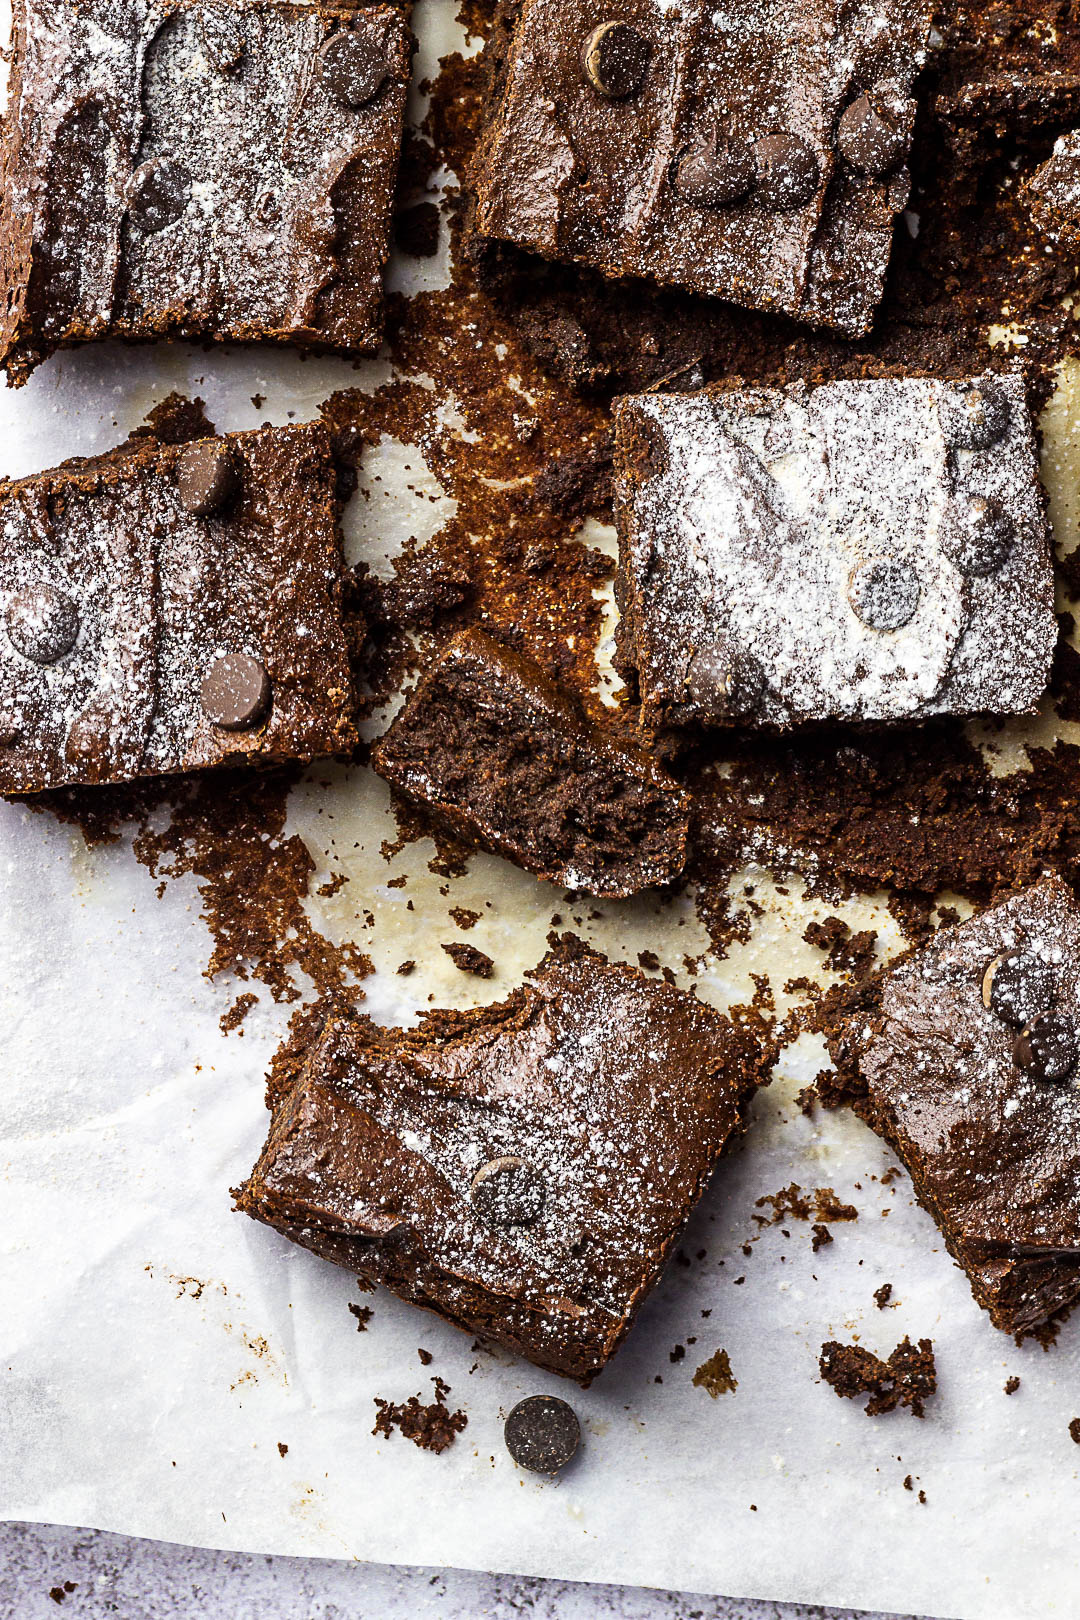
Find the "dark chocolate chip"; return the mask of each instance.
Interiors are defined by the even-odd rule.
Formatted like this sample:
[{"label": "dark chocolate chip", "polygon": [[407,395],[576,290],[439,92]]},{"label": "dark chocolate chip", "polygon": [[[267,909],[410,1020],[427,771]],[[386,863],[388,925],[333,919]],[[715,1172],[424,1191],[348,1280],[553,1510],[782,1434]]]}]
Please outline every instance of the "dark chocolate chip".
[{"label": "dark chocolate chip", "polygon": [[606,21],[597,26],[587,37],[582,48],[582,61],[586,77],[594,89],[607,99],[622,100],[636,94],[644,81],[652,55],[652,45],[636,28],[619,21]]},{"label": "dark chocolate chip", "polygon": [[43,665],[55,663],[69,652],[76,642],[80,626],[80,615],[75,601],[63,591],[51,585],[41,583],[26,587],[10,599],[5,616],[7,635],[12,645],[24,658]]},{"label": "dark chocolate chip", "polygon": [[192,182],[188,170],[178,159],[169,155],[161,155],[144,163],[132,173],[129,192],[129,207],[132,218],[145,233],[156,233],[176,222],[185,212],[191,197]]},{"label": "dark chocolate chip", "polygon": [[1038,1014],[1049,1008],[1055,999],[1057,977],[1052,965],[1033,953],[1022,950],[1014,950],[997,955],[985,969],[981,983],[982,1003],[1005,1023],[1017,1027],[1027,1024]]},{"label": "dark chocolate chip", "polygon": [[676,191],[690,203],[703,208],[721,208],[746,196],[755,184],[757,168],[749,147],[740,141],[720,138],[715,133],[696,139],[680,156],[675,170],[674,183]]},{"label": "dark chocolate chip", "polygon": [[704,724],[720,724],[748,715],[755,707],[765,686],[764,673],[758,661],[750,655],[737,650],[716,646],[700,648],[692,658],[687,674],[687,694],[694,706],[697,718]]},{"label": "dark chocolate chip", "polygon": [[211,64],[220,71],[225,72],[238,66],[244,53],[244,35],[238,17],[231,12],[214,9],[204,9],[199,18],[199,31],[204,52]]},{"label": "dark chocolate chip", "polygon": [[535,1395],[518,1402],[507,1417],[504,1428],[504,1440],[510,1455],[519,1466],[533,1472],[554,1474],[569,1463],[579,1448],[581,1437],[580,1424],[572,1407],[561,1398],[545,1395]]},{"label": "dark chocolate chip", "polygon": [[1013,1050],[1014,1064],[1037,1078],[1052,1081],[1064,1081],[1074,1072],[1080,1052],[1075,1026],[1070,1018],[1056,1011],[1043,1011],[1030,1021],[1014,1039]]},{"label": "dark chocolate chip", "polygon": [[752,150],[757,176],[756,199],[770,211],[784,211],[802,206],[815,194],[820,182],[820,164],[816,152],[803,138],[792,132],[777,132],[758,141]]},{"label": "dark chocolate chip", "polygon": [[907,140],[889,119],[884,110],[874,105],[868,95],[863,94],[850,103],[839,119],[836,131],[836,144],[843,157],[856,169],[873,176],[884,175],[901,163],[907,151]]},{"label": "dark chocolate chip", "polygon": [[978,383],[956,385],[943,394],[938,405],[939,418],[946,439],[952,446],[974,450],[987,449],[1001,438],[1009,425],[1010,409],[1004,390],[992,379],[984,379]]},{"label": "dark chocolate chip", "polygon": [[11,748],[18,742],[20,734],[19,726],[12,715],[6,711],[0,710],[0,748]]},{"label": "dark chocolate chip", "polygon": [[202,682],[201,703],[204,712],[213,724],[228,731],[248,729],[258,723],[266,713],[271,699],[271,686],[266,670],[260,661],[246,654],[227,654],[216,659]]},{"label": "dark chocolate chip", "polygon": [[940,532],[940,543],[945,554],[964,575],[977,578],[987,576],[999,570],[1007,559],[1014,540],[1014,527],[1008,515],[996,501],[984,496],[977,495],[969,498],[957,497],[950,501],[943,514]]},{"label": "dark chocolate chip", "polygon": [[848,597],[854,612],[868,628],[883,632],[898,630],[910,622],[918,607],[921,594],[921,588],[916,570],[910,562],[900,558],[882,557],[867,560],[854,568],[849,578]]},{"label": "dark chocolate chip", "polygon": [[343,105],[353,109],[361,108],[377,96],[390,73],[383,42],[360,30],[341,30],[325,42],[320,54],[320,69],[322,80],[331,95]]},{"label": "dark chocolate chip", "polygon": [[194,516],[207,516],[221,511],[239,494],[240,478],[234,455],[228,445],[219,440],[207,439],[193,442],[184,448],[177,463],[177,487],[181,503],[185,511]]},{"label": "dark chocolate chip", "polygon": [[470,1187],[470,1197],[474,1209],[481,1218],[501,1227],[530,1224],[538,1218],[544,1208],[545,1188],[543,1178],[521,1157],[507,1156],[488,1161],[476,1174]]}]

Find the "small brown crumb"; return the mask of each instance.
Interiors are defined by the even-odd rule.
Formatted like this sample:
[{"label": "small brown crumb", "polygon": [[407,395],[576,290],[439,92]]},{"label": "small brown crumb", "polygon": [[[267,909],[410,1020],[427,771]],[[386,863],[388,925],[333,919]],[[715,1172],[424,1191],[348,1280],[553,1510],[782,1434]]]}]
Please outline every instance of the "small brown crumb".
[{"label": "small brown crumb", "polygon": [[673,1364],[681,1361],[685,1358],[686,1350],[686,1346],[677,1343],[669,1353],[669,1359]]},{"label": "small brown crumb", "polygon": [[396,970],[396,973],[401,976],[408,976],[414,972],[416,965],[415,959],[407,959],[400,964]]},{"label": "small brown crumb", "polygon": [[227,1012],[223,1014],[219,1020],[219,1027],[225,1036],[240,1026],[253,1006],[258,1003],[258,996],[250,991],[240,995]]},{"label": "small brown crumb", "polygon": [[903,1488],[909,1492],[913,1492],[914,1488],[913,1478],[909,1473],[904,1479],[903,1484]]},{"label": "small brown crumb", "polygon": [[816,1085],[811,1084],[800,1089],[796,1097],[796,1101],[801,1113],[808,1118],[812,1118],[819,1099]]},{"label": "small brown crumb", "polygon": [[278,1442],[277,1447],[280,1457],[284,1458],[288,1453],[289,1448],[287,1443]]},{"label": "small brown crumb", "polygon": [[422,1365],[427,1366],[431,1364],[433,1360],[433,1354],[424,1348],[418,1347],[417,1353]]},{"label": "small brown crumb", "polygon": [[1080,1445],[1080,1417],[1074,1417],[1070,1422],[1068,1426],[1068,1430],[1070,1437],[1075,1444]]},{"label": "small brown crumb", "polygon": [[1011,1375],[1006,1381],[1003,1387],[1005,1395],[1012,1395],[1019,1389],[1021,1380],[1018,1375]]},{"label": "small brown crumb", "polygon": [[827,1226],[819,1222],[812,1225],[812,1249],[815,1254],[824,1246],[834,1241],[832,1235]]},{"label": "small brown crumb", "polygon": [[265,401],[265,396],[260,393],[256,393],[251,396],[251,402],[253,406],[257,411],[261,410]]},{"label": "small brown crumb", "polygon": [[462,906],[449,908],[449,914],[457,926],[463,931],[467,931],[475,926],[481,917],[481,913]]},{"label": "small brown crumb", "polygon": [[830,1340],[821,1347],[819,1366],[822,1377],[840,1397],[853,1398],[866,1394],[870,1397],[865,1408],[867,1416],[874,1416],[894,1410],[898,1406],[908,1406],[917,1417],[924,1417],[924,1400],[936,1391],[936,1370],[932,1341],[922,1338],[916,1347],[906,1335],[885,1362],[860,1345],[846,1345]]},{"label": "small brown crumb", "polygon": [[473,946],[463,942],[443,943],[441,948],[447,953],[460,971],[485,979],[491,978],[494,971],[494,963],[491,957]]},{"label": "small brown crumb", "polygon": [[445,1405],[445,1396],[450,1393],[450,1387],[437,1377],[432,1380],[435,1391],[435,1402],[423,1406],[417,1394],[404,1403],[395,1403],[376,1397],[375,1404],[379,1410],[372,1433],[391,1437],[395,1425],[403,1436],[422,1449],[440,1454],[453,1444],[457,1436],[467,1425],[468,1419],[463,1411],[450,1412]]},{"label": "small brown crumb", "polygon": [[641,968],[648,971],[659,971],[661,964],[658,955],[649,948],[638,953],[638,962]]},{"label": "small brown crumb", "polygon": [[892,1284],[887,1282],[873,1292],[873,1297],[876,1305],[879,1310],[883,1310],[888,1306],[891,1299],[892,1291]]},{"label": "small brown crumb", "polygon": [[926,1492],[920,1488],[917,1499],[920,1504],[925,1505],[927,1501]]},{"label": "small brown crumb", "polygon": [[362,1332],[366,1330],[373,1315],[373,1309],[369,1307],[350,1302],[347,1309],[353,1314],[357,1321],[357,1331]]},{"label": "small brown crumb", "polygon": [[692,1378],[692,1386],[704,1388],[711,1398],[715,1399],[723,1393],[734,1392],[737,1388],[737,1381],[732,1371],[727,1350],[720,1348],[711,1357],[697,1368]]}]

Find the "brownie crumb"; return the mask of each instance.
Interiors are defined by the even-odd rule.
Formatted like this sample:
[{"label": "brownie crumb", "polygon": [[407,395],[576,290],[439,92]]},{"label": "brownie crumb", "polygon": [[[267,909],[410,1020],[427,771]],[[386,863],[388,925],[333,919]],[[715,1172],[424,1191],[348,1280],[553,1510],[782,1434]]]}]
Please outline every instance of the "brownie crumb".
[{"label": "brownie crumb", "polygon": [[417,964],[414,959],[407,959],[401,963],[395,971],[398,976],[407,976],[413,973]]},{"label": "brownie crumb", "polygon": [[936,1371],[932,1341],[922,1338],[916,1347],[906,1335],[885,1362],[860,1345],[844,1345],[836,1341],[827,1341],[822,1347],[819,1362],[821,1376],[840,1397],[857,1398],[863,1394],[870,1395],[864,1412],[870,1417],[894,1410],[898,1406],[907,1406],[919,1418],[924,1417],[924,1400],[936,1391]]},{"label": "brownie crumb", "polygon": [[817,1222],[812,1225],[812,1249],[815,1254],[826,1245],[834,1241],[831,1233],[825,1224]]},{"label": "brownie crumb", "polygon": [[421,1347],[418,1347],[417,1353],[422,1365],[427,1366],[431,1365],[433,1358],[433,1354],[429,1351]]},{"label": "brownie crumb", "polygon": [[892,1294],[892,1283],[886,1283],[874,1291],[873,1296],[876,1305],[879,1310],[882,1310],[889,1306]]},{"label": "brownie crumb", "polygon": [[659,971],[661,965],[659,957],[656,952],[650,949],[646,949],[638,953],[638,962],[641,968],[647,971]]},{"label": "brownie crumb", "polygon": [[1021,1380],[1017,1375],[1011,1375],[1006,1381],[1003,1387],[1005,1395],[1012,1395],[1019,1389]]},{"label": "brownie crumb", "polygon": [[435,1402],[422,1405],[418,1394],[403,1403],[395,1403],[376,1397],[375,1404],[379,1411],[371,1434],[391,1437],[395,1426],[403,1436],[422,1449],[440,1454],[453,1444],[457,1436],[467,1425],[468,1419],[463,1411],[450,1412],[444,1401],[451,1388],[439,1377],[432,1380],[435,1391]]},{"label": "brownie crumb", "polygon": [[280,1457],[283,1458],[288,1454],[289,1448],[287,1443],[282,1442],[278,1442],[277,1447]]},{"label": "brownie crumb", "polygon": [[219,1018],[219,1027],[225,1036],[242,1025],[248,1013],[258,1000],[258,996],[250,992],[246,992],[238,997],[231,1008]]},{"label": "brownie crumb", "polygon": [[921,1505],[925,1505],[927,1501],[926,1493],[923,1489],[919,1489],[917,1500]]},{"label": "brownie crumb", "polygon": [[686,1347],[682,1344],[676,1344],[669,1353],[669,1360],[673,1363],[681,1362],[685,1358],[686,1352]]},{"label": "brownie crumb", "polygon": [[1075,1444],[1080,1445],[1080,1417],[1074,1417],[1070,1422],[1068,1426],[1068,1430],[1070,1437]]},{"label": "brownie crumb", "polygon": [[903,1485],[904,1489],[910,1492],[914,1491],[913,1476],[909,1474],[904,1478]]},{"label": "brownie crumb", "polygon": [[697,1368],[692,1378],[692,1385],[705,1389],[713,1400],[724,1393],[733,1392],[737,1389],[737,1380],[732,1371],[727,1351],[721,1348]]},{"label": "brownie crumb", "polygon": [[485,979],[491,978],[494,971],[494,963],[491,957],[477,948],[463,942],[443,943],[441,948],[449,955],[458,969],[463,972]]},{"label": "brownie crumb", "polygon": [[475,926],[481,917],[481,913],[462,906],[456,906],[449,909],[449,914],[457,926],[463,931],[467,931]]},{"label": "brownie crumb", "polygon": [[61,1585],[52,1587],[48,1593],[53,1602],[59,1605],[65,1601],[66,1596],[75,1591],[78,1583],[67,1580]]},{"label": "brownie crumb", "polygon": [[373,1315],[372,1308],[349,1302],[348,1309],[356,1319],[358,1332],[365,1332]]}]

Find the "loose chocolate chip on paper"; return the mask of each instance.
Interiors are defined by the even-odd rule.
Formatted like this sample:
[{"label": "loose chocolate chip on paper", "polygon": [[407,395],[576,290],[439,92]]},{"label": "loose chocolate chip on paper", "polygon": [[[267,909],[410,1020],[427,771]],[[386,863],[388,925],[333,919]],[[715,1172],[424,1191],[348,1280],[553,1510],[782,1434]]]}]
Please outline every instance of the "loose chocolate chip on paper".
[{"label": "loose chocolate chip on paper", "polygon": [[271,685],[263,663],[246,654],[226,654],[215,661],[204,678],[201,689],[201,702],[204,712],[212,723],[225,730],[241,730],[250,728],[261,720],[269,707],[271,696]]},{"label": "loose chocolate chip on paper", "polygon": [[56,587],[43,583],[27,586],[8,602],[5,619],[8,638],[17,652],[30,661],[44,665],[55,663],[69,652],[74,645],[79,633],[80,617],[76,603],[68,594]]},{"label": "loose chocolate chip on paper", "polygon": [[1066,1015],[1055,1011],[1043,1011],[1030,1021],[1014,1039],[1013,1056],[1016,1066],[1030,1073],[1036,1078],[1051,1081],[1064,1081],[1074,1072],[1079,1052],[1075,1026]]},{"label": "loose chocolate chip on paper", "polygon": [[1019,1027],[1028,1023],[1039,1013],[1048,1009],[1056,997],[1056,975],[1052,966],[1033,952],[1018,950],[1000,954],[989,963],[984,972],[981,985],[983,1005],[1010,1026]]},{"label": "loose chocolate chip on paper", "polygon": [[651,44],[638,30],[621,21],[605,21],[596,27],[585,40],[582,52],[584,71],[589,82],[600,95],[612,100],[626,99],[639,90],[646,76],[652,52]]},{"label": "loose chocolate chip on paper", "polygon": [[177,465],[177,485],[181,503],[185,511],[194,516],[206,516],[222,511],[239,493],[240,477],[234,455],[227,445],[217,440],[198,440],[184,448]]},{"label": "loose chocolate chip on paper", "polygon": [[545,1184],[539,1173],[522,1158],[515,1156],[504,1156],[488,1162],[477,1171],[470,1189],[470,1197],[474,1209],[481,1218],[501,1227],[532,1224],[542,1212],[545,1200]]},{"label": "loose chocolate chip on paper", "polygon": [[579,1448],[581,1437],[580,1424],[572,1406],[558,1397],[535,1395],[522,1400],[511,1410],[504,1427],[504,1439],[511,1456],[519,1466],[534,1472],[554,1474],[569,1463]]},{"label": "loose chocolate chip on paper", "polygon": [[357,110],[376,97],[389,75],[389,68],[382,42],[359,30],[342,30],[331,37],[322,47],[320,66],[322,80],[331,94],[342,104]]}]

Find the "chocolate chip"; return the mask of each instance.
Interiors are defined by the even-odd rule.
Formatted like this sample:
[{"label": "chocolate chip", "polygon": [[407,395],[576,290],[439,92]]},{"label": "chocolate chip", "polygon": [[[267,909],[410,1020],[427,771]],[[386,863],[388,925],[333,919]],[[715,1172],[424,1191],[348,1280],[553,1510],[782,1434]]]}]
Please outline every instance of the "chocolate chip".
[{"label": "chocolate chip", "polygon": [[623,22],[607,21],[597,26],[587,37],[582,48],[582,58],[585,75],[594,89],[607,99],[622,100],[636,94],[644,81],[652,55],[652,45],[638,30]]},{"label": "chocolate chip", "polygon": [[909,623],[917,610],[921,594],[921,588],[916,570],[911,563],[899,558],[882,557],[870,559],[856,566],[850,575],[848,589],[849,602],[857,616],[868,628],[883,632],[894,631]]},{"label": "chocolate chip", "polygon": [[884,175],[901,163],[907,151],[907,140],[889,119],[883,109],[874,105],[868,95],[863,94],[850,103],[839,119],[836,130],[836,145],[843,156],[854,168],[873,176]]},{"label": "chocolate chip", "polygon": [[938,405],[938,414],[946,440],[954,446],[974,450],[987,449],[1001,438],[1009,425],[1011,407],[1004,391],[993,379],[984,379],[978,383],[959,384],[942,395]]},{"label": "chocolate chip", "polygon": [[481,1218],[501,1227],[530,1224],[538,1218],[544,1208],[545,1188],[542,1177],[520,1157],[506,1156],[489,1161],[475,1174],[470,1190],[472,1206]]},{"label": "chocolate chip", "polygon": [[208,439],[193,442],[184,448],[177,463],[177,485],[179,497],[184,510],[194,516],[207,516],[221,511],[239,494],[240,478],[234,455],[228,445],[219,440]]},{"label": "chocolate chip", "polygon": [[199,31],[204,52],[210,63],[220,71],[228,71],[239,65],[244,51],[244,37],[238,18],[229,11],[204,9],[199,16]]},{"label": "chocolate chip", "polygon": [[80,615],[75,601],[63,591],[48,584],[41,583],[26,587],[10,599],[5,616],[7,635],[13,647],[26,659],[42,665],[55,663],[69,652],[76,642],[80,626]]},{"label": "chocolate chip", "polygon": [[1057,1011],[1043,1011],[1030,1021],[1013,1040],[1013,1059],[1016,1066],[1030,1073],[1036,1078],[1052,1081],[1066,1080],[1075,1069],[1080,1051],[1075,1027],[1071,1019]]},{"label": "chocolate chip", "polygon": [[0,710],[0,748],[11,748],[18,742],[20,734],[19,726],[12,715],[6,711]]},{"label": "chocolate chip", "polygon": [[190,200],[192,184],[189,172],[179,160],[169,155],[163,155],[149,160],[136,169],[131,176],[129,194],[129,207],[132,218],[146,233],[154,234],[174,223],[184,214]]},{"label": "chocolate chip", "polygon": [[783,211],[802,206],[815,194],[820,182],[820,164],[816,152],[803,138],[792,132],[777,132],[758,141],[752,150],[757,176],[756,197],[764,207],[772,211]]},{"label": "chocolate chip", "polygon": [[568,1464],[577,1452],[581,1438],[580,1424],[572,1407],[561,1398],[544,1395],[533,1395],[517,1403],[507,1417],[504,1428],[505,1444],[513,1459],[519,1466],[534,1472],[553,1474]]},{"label": "chocolate chip", "polygon": [[757,168],[749,147],[736,140],[719,138],[715,133],[697,138],[680,156],[675,170],[674,183],[676,191],[690,203],[703,208],[719,208],[732,203],[747,195],[755,183]]},{"label": "chocolate chip", "polygon": [[692,658],[687,674],[687,693],[694,706],[697,717],[703,724],[721,724],[749,714],[757,704],[765,684],[764,673],[759,663],[750,655],[728,647],[714,645],[699,649]]},{"label": "chocolate chip", "polygon": [[1017,1027],[1027,1024],[1038,1014],[1050,1007],[1055,998],[1057,979],[1053,966],[1035,954],[1020,949],[997,955],[985,969],[981,983],[982,1003],[1005,1023]]},{"label": "chocolate chip", "polygon": [[953,498],[943,513],[939,538],[944,553],[963,574],[972,577],[985,577],[999,570],[1009,555],[1014,539],[1014,529],[1010,518],[997,502],[985,496],[977,495],[969,498]]},{"label": "chocolate chip", "polygon": [[267,711],[271,698],[271,684],[262,662],[246,654],[226,654],[215,661],[202,682],[201,702],[204,713],[213,724],[225,730],[245,730],[257,724]]},{"label": "chocolate chip", "polygon": [[390,72],[382,42],[374,39],[369,33],[343,29],[325,42],[320,53],[320,70],[322,81],[332,96],[345,106],[356,110],[374,99],[381,89]]}]

